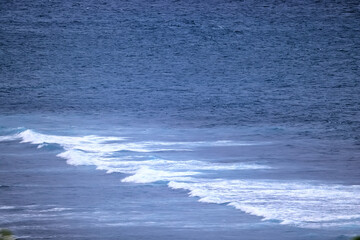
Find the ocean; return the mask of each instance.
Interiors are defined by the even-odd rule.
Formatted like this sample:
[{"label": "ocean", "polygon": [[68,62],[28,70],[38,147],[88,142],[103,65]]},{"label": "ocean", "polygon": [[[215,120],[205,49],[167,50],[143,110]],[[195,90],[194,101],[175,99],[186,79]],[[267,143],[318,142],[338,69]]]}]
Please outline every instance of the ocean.
[{"label": "ocean", "polygon": [[232,0],[188,1],[177,0],[65,1],[46,0],[22,1],[5,0],[0,3],[0,228],[10,229],[19,239],[175,239],[212,239],[216,240],[287,239],[346,240],[360,234],[360,6],[359,1],[236,1]]}]

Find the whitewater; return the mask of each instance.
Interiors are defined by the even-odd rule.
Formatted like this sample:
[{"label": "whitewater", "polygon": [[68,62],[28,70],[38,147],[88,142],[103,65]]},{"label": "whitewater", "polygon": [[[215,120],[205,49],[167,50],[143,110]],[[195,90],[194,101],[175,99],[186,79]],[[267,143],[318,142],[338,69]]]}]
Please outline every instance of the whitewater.
[{"label": "whitewater", "polygon": [[[273,144],[267,141],[238,141],[223,139],[212,141],[163,141],[153,140],[139,141],[127,136],[99,136],[95,135],[77,136],[53,135],[42,133],[29,129],[18,128],[15,133],[0,136],[0,141],[18,141],[22,143],[35,144],[39,148],[47,149],[58,148],[59,152],[57,156],[66,160],[67,164],[77,166],[89,165],[108,173],[123,173],[127,176],[120,181],[138,184],[160,183],[165,184],[172,189],[182,189],[188,191],[188,195],[197,198],[199,202],[227,205],[249,214],[259,216],[265,221],[305,228],[325,228],[350,226],[355,227],[360,226],[360,185],[335,184],[322,181],[301,180],[268,179],[259,177],[255,179],[247,179],[241,176],[243,172],[250,171],[257,175],[261,175],[263,170],[272,171],[278,171],[275,167],[250,160],[234,162],[227,162],[220,159],[188,159],[174,157],[174,159],[161,157],[164,153],[171,153],[170,157],[206,149],[216,150],[217,148],[228,147],[244,148],[254,146],[265,146]],[[226,174],[229,172],[237,172],[232,175]]]}]

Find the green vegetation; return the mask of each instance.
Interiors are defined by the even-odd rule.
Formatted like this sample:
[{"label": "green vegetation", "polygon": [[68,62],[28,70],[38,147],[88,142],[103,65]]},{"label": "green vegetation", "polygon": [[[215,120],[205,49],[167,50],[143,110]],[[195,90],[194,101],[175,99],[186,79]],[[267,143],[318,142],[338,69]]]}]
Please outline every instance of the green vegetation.
[{"label": "green vegetation", "polygon": [[360,240],[360,236],[356,236],[351,239],[353,240]]},{"label": "green vegetation", "polygon": [[0,230],[0,240],[15,240],[11,231],[7,229],[4,229]]}]

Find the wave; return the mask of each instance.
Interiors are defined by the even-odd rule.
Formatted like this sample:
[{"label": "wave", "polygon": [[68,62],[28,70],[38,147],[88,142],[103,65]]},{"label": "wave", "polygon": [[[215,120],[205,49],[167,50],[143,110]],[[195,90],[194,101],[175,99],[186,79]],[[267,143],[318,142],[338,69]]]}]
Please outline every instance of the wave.
[{"label": "wave", "polygon": [[344,220],[352,220],[347,224],[354,224],[354,221],[360,221],[360,211],[358,207],[360,202],[360,186],[329,185],[312,183],[305,183],[274,181],[254,180],[228,180],[220,179],[208,180],[198,180],[191,182],[178,182],[172,181],[168,183],[169,187],[175,189],[185,189],[189,191],[189,195],[193,197],[198,197],[200,202],[226,204],[247,213],[261,217],[265,220],[278,220],[282,224],[289,224],[309,228],[315,228],[327,226],[340,226],[345,224]]},{"label": "wave", "polygon": [[275,220],[283,224],[287,224],[310,228],[327,227],[348,224],[360,224],[360,195],[360,186],[352,186],[321,184],[314,182],[288,182],[264,180],[232,180],[221,178],[209,178],[208,172],[257,170],[272,169],[268,166],[254,163],[223,163],[188,159],[184,160],[164,159],[157,156],[157,152],[192,152],[204,147],[245,146],[267,143],[260,143],[222,140],[218,141],[173,142],[169,141],[136,141],[126,137],[102,136],[91,135],[87,136],[63,136],[42,134],[29,129],[22,129],[17,133],[0,137],[0,141],[11,141],[16,140],[26,143],[36,144],[39,148],[52,144],[61,145],[62,151],[57,156],[65,159],[69,165],[92,165],[109,173],[119,172],[129,174],[121,181],[131,183],[142,183],[165,182],[171,189],[184,189],[189,191],[189,196],[198,197],[200,202],[226,204],[247,213],[261,217],[265,220]]},{"label": "wave", "polygon": [[9,210],[17,208],[14,206],[0,206],[0,210]]},{"label": "wave", "polygon": [[[37,144],[39,149],[50,144],[56,144],[62,147],[63,151],[56,156],[66,159],[68,164],[73,165],[94,165],[100,170],[105,170],[109,173],[116,172],[120,172],[128,174],[134,174],[133,178],[127,178],[127,181],[134,178],[134,182],[147,182],[143,179],[140,179],[144,171],[157,175],[161,172],[167,172],[161,174],[164,178],[155,177],[162,181],[171,180],[170,176],[188,176],[190,171],[195,175],[199,175],[203,171],[234,170],[268,169],[268,166],[256,164],[232,163],[215,163],[196,160],[173,160],[163,159],[149,155],[143,154],[151,154],[159,152],[172,152],[193,151],[198,148],[204,147],[225,146],[245,146],[254,145],[260,143],[255,143],[223,140],[219,141],[197,141],[193,142],[155,141],[132,141],[128,137],[98,136],[93,135],[85,136],[63,136],[42,134],[29,129],[27,129],[13,135],[5,136],[0,141],[13,140],[19,140],[23,143]],[[119,156],[118,152],[132,152],[138,155],[128,154],[124,156]],[[150,176],[145,178],[152,179]],[[154,182],[149,180],[148,182]]]}]

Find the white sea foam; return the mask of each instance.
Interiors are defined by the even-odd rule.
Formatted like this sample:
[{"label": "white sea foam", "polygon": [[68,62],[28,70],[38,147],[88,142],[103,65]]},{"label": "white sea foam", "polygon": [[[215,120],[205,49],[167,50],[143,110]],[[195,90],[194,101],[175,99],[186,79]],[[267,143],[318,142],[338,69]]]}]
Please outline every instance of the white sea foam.
[{"label": "white sea foam", "polygon": [[0,206],[0,210],[7,210],[14,209],[17,207],[13,206]]},{"label": "white sea foam", "polygon": [[18,136],[14,135],[8,135],[6,136],[0,136],[0,142],[3,141],[11,141],[19,139],[18,138]]},{"label": "white sea foam", "polygon": [[68,164],[77,166],[80,165],[96,165],[101,164],[102,155],[97,153],[93,153],[85,152],[78,150],[68,150],[66,151],[61,153],[56,156],[66,159]]},{"label": "white sea foam", "polygon": [[133,175],[130,176],[123,179],[122,182],[123,182],[146,183],[160,181],[186,181],[191,179],[187,176],[190,176],[201,174],[198,172],[190,171],[176,172],[157,170],[152,169],[147,167],[142,167]]},{"label": "white sea foam", "polygon": [[47,144],[57,144],[63,147],[65,151],[57,155],[66,159],[69,164],[76,165],[97,165],[100,169],[107,168],[118,169],[122,171],[129,167],[133,173],[133,169],[138,169],[142,167],[149,166],[159,169],[164,168],[172,170],[180,169],[181,170],[191,169],[202,170],[224,170],[247,169],[259,169],[268,168],[267,166],[252,164],[237,164],[225,163],[219,164],[193,160],[181,161],[173,161],[161,159],[153,159],[145,161],[123,161],[123,158],[113,157],[117,152],[126,151],[145,153],[149,153],[163,151],[191,151],[195,148],[199,147],[214,146],[246,146],[256,144],[252,143],[227,141],[218,141],[176,142],[145,141],[135,142],[125,141],[129,138],[119,137],[107,137],[90,135],[81,137],[75,136],[62,136],[41,134],[31,130],[26,130],[17,134],[5,137],[11,139],[19,139],[24,143],[28,143],[37,144],[39,148]]},{"label": "white sea foam", "polygon": [[62,208],[56,207],[54,208],[46,209],[42,210],[38,210],[36,211],[40,213],[55,212],[60,212],[72,210],[72,208]]},{"label": "white sea foam", "polygon": [[178,142],[154,141],[132,141],[128,138],[97,136],[61,136],[41,134],[30,130],[26,130],[17,134],[0,138],[0,141],[10,139],[28,143],[36,144],[40,147],[50,144],[57,144],[65,150],[57,156],[67,160],[69,165],[94,165],[100,170],[104,170],[109,173],[120,172],[130,175],[122,180],[123,182],[144,183],[150,183],[160,181],[167,181],[170,188],[188,190],[190,196],[198,197],[200,202],[227,204],[247,213],[259,216],[266,220],[276,220],[284,224],[291,224],[304,227],[314,227],[335,226],[350,222],[354,224],[360,221],[360,186],[327,185],[323,184],[258,180],[247,180],[207,179],[205,175],[208,171],[247,170],[269,169],[268,166],[257,164],[235,163],[224,163],[194,160],[179,160],[163,159],[153,155],[160,151],[196,151],[196,148],[230,146],[245,146],[259,144],[233,141],[216,141]]},{"label": "white sea foam", "polygon": [[41,134],[28,129],[17,134],[6,136],[0,136],[0,141],[21,139],[23,143],[29,143],[41,145],[47,143],[55,143],[60,145],[67,149],[70,148],[74,148],[86,151],[98,152],[102,152],[106,153],[110,152],[121,151],[148,152],[171,151],[192,151],[193,148],[200,147],[223,146],[245,146],[256,145],[260,143],[221,140],[223,141],[216,141],[176,142],[171,141],[167,142],[155,141],[125,142],[129,138],[123,137],[108,137],[91,135],[79,137],[80,136],[62,136]]},{"label": "white sea foam", "polygon": [[303,183],[274,181],[244,180],[226,180],[222,179],[212,180],[200,180],[190,182],[180,182],[172,181],[168,183],[169,187],[176,189],[184,189],[189,190],[189,195],[199,197],[200,202],[216,203],[221,204],[225,203],[247,213],[259,216],[266,220],[279,220],[283,224],[291,224],[303,227],[322,227],[327,225],[332,226],[345,224],[341,220],[360,220],[360,186],[326,185],[311,183]]}]

